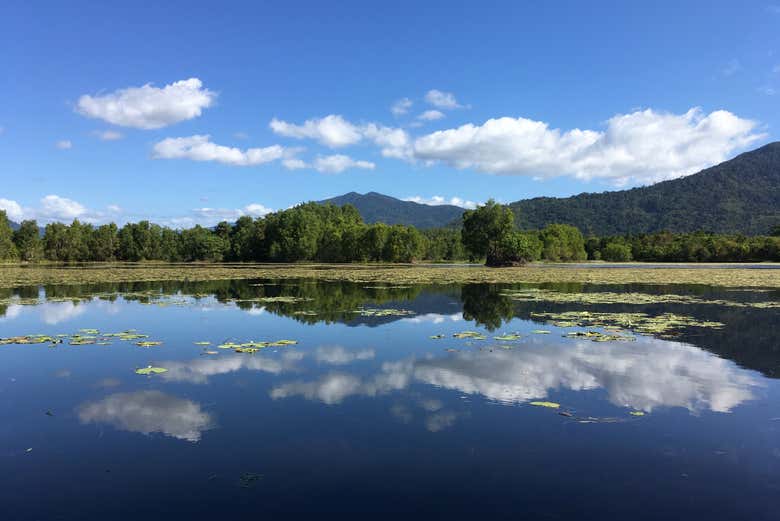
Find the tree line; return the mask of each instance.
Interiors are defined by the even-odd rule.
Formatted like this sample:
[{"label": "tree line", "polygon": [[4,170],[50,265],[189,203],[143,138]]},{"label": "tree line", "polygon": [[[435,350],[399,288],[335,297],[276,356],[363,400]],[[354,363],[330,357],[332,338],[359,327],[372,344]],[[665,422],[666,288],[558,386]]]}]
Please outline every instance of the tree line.
[{"label": "tree line", "polygon": [[490,266],[515,265],[538,260],[558,262],[589,260],[669,262],[735,262],[780,260],[780,229],[774,229],[771,236],[720,235],[700,232],[682,234],[662,233],[605,237],[584,237],[577,227],[554,223],[536,231],[517,230],[513,210],[492,200],[475,209],[464,212],[461,229],[432,229],[421,231],[411,226],[364,223],[358,211],[351,205],[338,206],[308,203],[258,218],[243,216],[234,223],[222,222],[211,228],[199,226],[178,230],[143,221],[118,226],[113,223],[96,226],[75,220],[70,224],[50,223],[41,231],[35,220],[25,220],[14,232],[4,212],[0,210],[0,260],[76,262],[125,261],[291,262],[304,261],[329,262],[374,262],[463,261],[484,262]]}]

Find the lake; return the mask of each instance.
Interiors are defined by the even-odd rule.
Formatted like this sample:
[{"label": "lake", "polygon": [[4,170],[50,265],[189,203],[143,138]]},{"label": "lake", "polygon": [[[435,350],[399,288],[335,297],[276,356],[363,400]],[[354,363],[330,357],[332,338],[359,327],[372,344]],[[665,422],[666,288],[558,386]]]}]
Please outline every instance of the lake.
[{"label": "lake", "polygon": [[778,519],[780,485],[780,290],[722,289],[704,286],[474,285],[400,286],[311,281],[244,280],[23,287],[0,292],[0,505],[3,520],[180,519],[207,518],[252,519],[309,518],[326,515],[353,518],[440,517],[454,519]]}]

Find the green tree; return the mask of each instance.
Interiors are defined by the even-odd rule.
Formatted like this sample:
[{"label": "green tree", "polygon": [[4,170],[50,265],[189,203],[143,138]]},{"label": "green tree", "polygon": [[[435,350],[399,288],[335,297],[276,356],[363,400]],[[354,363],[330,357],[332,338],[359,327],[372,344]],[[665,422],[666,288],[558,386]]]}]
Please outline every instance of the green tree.
[{"label": "green tree", "polygon": [[601,252],[601,258],[604,260],[614,262],[626,262],[632,260],[632,254],[631,247],[627,244],[620,242],[609,242],[603,249]]},{"label": "green tree", "polygon": [[0,210],[0,260],[9,260],[17,258],[17,252],[13,240],[13,231],[11,228],[10,223],[4,210]]},{"label": "green tree", "polygon": [[462,241],[472,260],[486,257],[486,265],[491,266],[502,265],[505,261],[501,257],[500,245],[514,229],[514,215],[509,208],[499,204],[492,199],[475,209],[464,212],[463,217]]},{"label": "green tree", "polygon": [[25,220],[20,224],[20,228],[13,233],[13,240],[21,260],[28,261],[40,261],[43,257],[43,247],[38,226],[36,220]]},{"label": "green tree", "polygon": [[540,233],[540,237],[543,243],[542,258],[546,260],[555,261],[570,261],[583,260],[587,259],[587,254],[585,248],[584,238],[578,228],[570,225],[560,224],[551,224],[544,228]]}]

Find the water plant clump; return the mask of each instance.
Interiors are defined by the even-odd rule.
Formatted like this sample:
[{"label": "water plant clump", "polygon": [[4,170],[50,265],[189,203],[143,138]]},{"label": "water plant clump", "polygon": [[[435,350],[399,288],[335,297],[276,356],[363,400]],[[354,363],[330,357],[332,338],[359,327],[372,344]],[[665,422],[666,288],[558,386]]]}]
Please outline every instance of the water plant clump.
[{"label": "water plant clump", "polygon": [[166,368],[156,367],[150,365],[144,368],[139,368],[135,370],[136,374],[149,376],[155,374],[159,374],[164,373],[168,371]]},{"label": "water plant clump", "polygon": [[377,317],[400,316],[406,316],[415,315],[415,312],[403,309],[383,308],[359,308],[353,312],[364,317]]},{"label": "water plant clump", "polygon": [[462,339],[481,340],[486,340],[486,336],[476,331],[465,331],[453,334],[454,338]]},{"label": "water plant clump", "polygon": [[[653,335],[663,337],[671,337],[680,330],[690,327],[699,327],[717,329],[723,328],[724,324],[720,322],[698,320],[690,316],[667,313],[655,316],[644,313],[619,313],[576,311],[559,312],[531,313],[531,317],[543,320],[552,325],[563,328],[575,327],[588,328],[599,327],[611,332],[615,333],[623,329],[646,335]],[[591,336],[595,337],[603,334],[596,332],[590,332]],[[575,336],[581,336],[575,332]]]},{"label": "water plant clump", "polygon": [[699,304],[716,305],[732,307],[765,309],[780,308],[780,302],[771,301],[755,302],[740,302],[721,299],[704,299],[699,297],[687,295],[665,294],[659,295],[646,293],[632,292],[621,293],[613,292],[566,292],[537,288],[504,291],[500,294],[515,301],[533,302],[540,302],[569,303],[587,305],[620,304],[637,305],[664,304]]}]

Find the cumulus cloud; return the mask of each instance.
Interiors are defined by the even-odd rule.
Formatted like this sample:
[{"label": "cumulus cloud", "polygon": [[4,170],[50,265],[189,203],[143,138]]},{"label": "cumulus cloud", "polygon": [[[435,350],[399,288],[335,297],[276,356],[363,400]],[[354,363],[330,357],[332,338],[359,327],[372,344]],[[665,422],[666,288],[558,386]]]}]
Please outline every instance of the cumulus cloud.
[{"label": "cumulus cloud", "polygon": [[118,140],[123,138],[123,133],[113,130],[104,130],[102,131],[95,131],[94,134],[99,139],[103,141],[113,141]]},{"label": "cumulus cloud", "polygon": [[36,211],[37,215],[45,220],[61,220],[68,221],[82,216],[87,213],[87,209],[79,203],[73,200],[55,195],[47,195],[40,200],[40,209]]},{"label": "cumulus cloud", "polygon": [[202,111],[212,105],[216,97],[215,93],[203,87],[202,81],[196,77],[171,83],[160,88],[147,84],[140,87],[129,87],[104,95],[84,95],[79,98],[76,108],[77,112],[87,117],[100,119],[115,125],[143,129],[158,129],[181,121],[193,119],[201,115]]},{"label": "cumulus cloud", "polygon": [[214,225],[221,221],[225,221],[232,222],[243,216],[260,217],[273,212],[274,210],[259,203],[252,203],[240,208],[226,208],[204,207],[192,209],[190,214],[186,215],[152,218],[153,222],[174,228],[188,228],[197,225],[209,227]]},{"label": "cumulus cloud", "polygon": [[649,109],[612,117],[603,131],[574,129],[567,131],[550,128],[547,123],[523,118],[506,117],[488,120],[481,125],[467,124],[457,128],[439,131],[418,138],[414,143],[414,157],[426,161],[439,161],[457,168],[471,168],[482,172],[505,175],[523,175],[541,178],[570,175],[583,180],[604,179],[618,185],[633,181],[646,183],[685,176],[724,160],[734,151],[742,148],[765,136],[756,132],[757,122],[740,118],[728,111],[720,110],[705,115],[700,109],[694,108],[683,114],[660,113]]},{"label": "cumulus cloud", "polygon": [[72,148],[72,142],[69,140],[60,140],[55,143],[56,148],[63,150],[67,150]]},{"label": "cumulus cloud", "polygon": [[453,205],[468,209],[475,209],[478,203],[455,196],[448,199],[442,196],[434,195],[433,197],[427,198],[420,196],[413,196],[404,198],[404,200],[433,206],[442,205]]},{"label": "cumulus cloud", "polygon": [[408,98],[404,97],[396,101],[391,107],[391,111],[395,116],[399,116],[407,114],[411,108],[413,104],[412,100]]},{"label": "cumulus cloud", "polygon": [[358,143],[362,138],[360,129],[339,115],[329,115],[325,117],[307,120],[301,125],[292,124],[275,118],[270,122],[270,127],[274,133],[282,136],[300,139],[306,138],[315,140],[331,148],[337,148]]},{"label": "cumulus cloud", "polygon": [[450,109],[463,108],[457,101],[453,93],[445,92],[436,89],[432,89],[427,92],[425,96],[426,103],[427,102],[435,107],[442,109]]},{"label": "cumulus cloud", "polygon": [[314,170],[324,173],[339,173],[352,168],[374,170],[375,164],[369,161],[355,160],[348,156],[340,154],[334,155],[322,156],[316,158],[313,163]]},{"label": "cumulus cloud", "polygon": [[195,442],[200,440],[203,432],[213,427],[214,421],[211,415],[203,410],[199,404],[193,401],[176,397],[154,390],[112,394],[101,400],[82,404],[77,411],[81,423],[104,423],[126,431],[147,434],[158,432],[177,439]]},{"label": "cumulus cloud", "polygon": [[276,119],[271,120],[270,125],[273,131],[280,135],[300,139],[311,139],[331,148],[338,148],[359,143],[364,140],[369,141],[380,147],[383,156],[401,159],[408,159],[410,150],[410,137],[403,129],[390,127],[374,123],[370,123],[363,125],[354,124],[346,120],[342,116],[333,114],[319,119],[311,119],[306,121],[301,126]]},{"label": "cumulus cloud", "polygon": [[444,113],[438,110],[428,110],[418,115],[417,119],[424,121],[433,121],[441,119],[445,117]]},{"label": "cumulus cloud", "polygon": [[13,221],[18,222],[24,219],[24,212],[20,204],[16,201],[2,198],[0,198],[0,210],[4,210],[8,218]]},{"label": "cumulus cloud", "polygon": [[212,161],[235,166],[255,166],[267,163],[284,157],[289,151],[278,145],[274,145],[262,148],[249,148],[245,150],[211,143],[209,135],[194,135],[189,137],[167,138],[154,145],[152,154],[154,159],[187,159],[197,161]]}]

